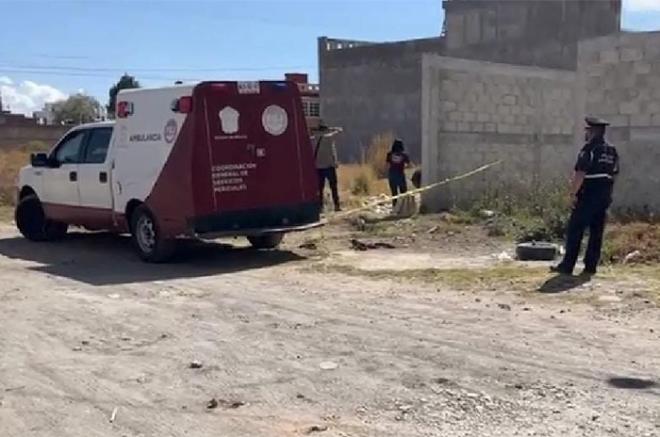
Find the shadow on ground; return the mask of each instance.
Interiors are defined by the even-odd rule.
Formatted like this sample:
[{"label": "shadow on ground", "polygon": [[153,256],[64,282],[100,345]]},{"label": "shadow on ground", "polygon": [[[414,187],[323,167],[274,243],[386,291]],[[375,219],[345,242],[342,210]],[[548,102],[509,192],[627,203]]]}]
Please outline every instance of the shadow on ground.
[{"label": "shadow on ground", "polygon": [[616,388],[622,389],[637,390],[641,390],[658,387],[658,383],[654,381],[650,380],[634,378],[626,377],[614,377],[609,379],[608,380],[608,384]]},{"label": "shadow on ground", "polygon": [[291,252],[283,250],[261,251],[212,242],[183,242],[175,258],[168,264],[150,264],[140,261],[133,251],[130,238],[104,233],[71,233],[62,241],[47,243],[34,243],[19,237],[0,239],[0,255],[10,258],[33,262],[38,264],[27,268],[32,270],[72,279],[94,285],[110,285],[172,279],[211,276],[269,267],[295,261],[303,260],[304,258]]},{"label": "shadow on ground", "polygon": [[564,292],[581,286],[586,283],[590,282],[591,278],[587,276],[579,276],[563,275],[559,274],[549,279],[539,287],[538,291],[547,294],[554,294]]}]

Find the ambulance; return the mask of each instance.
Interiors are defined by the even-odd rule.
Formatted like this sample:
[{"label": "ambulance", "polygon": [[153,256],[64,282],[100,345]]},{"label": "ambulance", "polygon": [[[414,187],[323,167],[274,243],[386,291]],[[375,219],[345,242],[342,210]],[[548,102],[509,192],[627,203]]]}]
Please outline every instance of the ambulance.
[{"label": "ambulance", "polygon": [[255,248],[277,248],[285,233],[320,226],[320,199],[311,144],[297,84],[285,81],[233,82],[223,81],[149,89],[121,90],[117,97],[116,121],[87,124],[73,128],[46,154],[33,154],[30,164],[21,170],[18,179],[18,199],[15,215],[16,224],[23,236],[32,241],[48,241],[62,238],[70,226],[131,234],[136,252],[146,262],[164,262],[175,252],[177,240],[184,238],[211,239],[228,236],[245,236]]}]

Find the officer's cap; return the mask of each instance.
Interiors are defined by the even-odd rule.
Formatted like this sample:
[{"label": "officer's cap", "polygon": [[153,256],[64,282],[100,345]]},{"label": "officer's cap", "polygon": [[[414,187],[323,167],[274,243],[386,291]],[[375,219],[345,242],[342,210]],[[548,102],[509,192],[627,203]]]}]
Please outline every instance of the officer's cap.
[{"label": "officer's cap", "polygon": [[610,125],[611,124],[607,121],[601,118],[594,116],[587,116],[585,119],[586,124],[590,127],[605,127]]}]

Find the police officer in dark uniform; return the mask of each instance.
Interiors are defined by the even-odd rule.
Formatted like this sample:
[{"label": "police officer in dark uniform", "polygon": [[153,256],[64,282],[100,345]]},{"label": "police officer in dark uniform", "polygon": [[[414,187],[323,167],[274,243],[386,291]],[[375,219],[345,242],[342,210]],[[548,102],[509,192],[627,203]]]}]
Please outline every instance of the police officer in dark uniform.
[{"label": "police officer in dark uniform", "polygon": [[565,255],[561,263],[551,269],[553,272],[572,275],[579,253],[582,239],[585,229],[589,228],[589,240],[584,259],[585,268],[582,274],[588,276],[595,275],[599,263],[607,212],[612,200],[612,194],[615,177],[619,172],[619,158],[616,148],[605,141],[605,132],[609,122],[597,117],[586,117],[585,135],[586,143],[579,154],[571,184],[571,196],[572,211],[567,230],[566,249]]}]

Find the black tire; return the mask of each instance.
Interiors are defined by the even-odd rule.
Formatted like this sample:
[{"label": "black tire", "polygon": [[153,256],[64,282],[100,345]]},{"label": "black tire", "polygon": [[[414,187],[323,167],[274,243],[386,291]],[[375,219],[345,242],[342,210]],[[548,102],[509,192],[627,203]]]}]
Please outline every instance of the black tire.
[{"label": "black tire", "polygon": [[529,242],[525,243],[517,244],[516,251],[517,259],[524,261],[551,261],[555,260],[559,252],[557,246],[551,243],[537,242]]},{"label": "black tire", "polygon": [[42,205],[39,199],[36,195],[29,195],[20,200],[15,210],[15,220],[17,227],[22,235],[28,240],[38,242],[58,240],[62,238],[66,235],[68,228],[67,224],[50,220],[46,218]]},{"label": "black tire", "polygon": [[141,259],[146,262],[155,263],[160,263],[168,261],[174,255],[176,248],[176,244],[175,240],[167,239],[163,238],[157,221],[152,213],[144,204],[135,209],[131,217],[131,229],[133,246]]},{"label": "black tire", "polygon": [[248,240],[252,246],[256,249],[274,249],[278,247],[281,243],[283,239],[284,235],[283,233],[271,233],[273,234],[268,234],[256,236],[247,236]]}]

